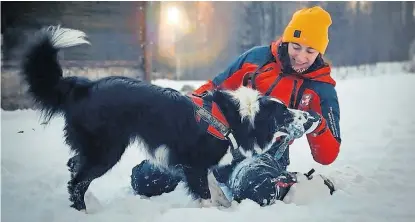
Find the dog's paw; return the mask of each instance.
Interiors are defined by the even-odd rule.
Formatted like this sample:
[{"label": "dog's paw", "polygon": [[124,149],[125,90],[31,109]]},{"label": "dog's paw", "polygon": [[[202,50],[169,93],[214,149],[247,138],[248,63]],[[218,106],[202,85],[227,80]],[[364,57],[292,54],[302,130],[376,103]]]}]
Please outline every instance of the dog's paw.
[{"label": "dog's paw", "polygon": [[99,200],[92,192],[88,191],[85,194],[84,200],[88,210],[86,213],[92,214],[100,211],[103,207],[100,201]]},{"label": "dog's paw", "polygon": [[217,206],[213,200],[211,199],[200,199],[199,201],[200,207],[204,208],[208,208]]},{"label": "dog's paw", "polygon": [[227,207],[225,208],[231,207],[231,203],[227,198],[220,186],[218,182],[214,176],[211,172],[208,176],[208,184],[211,195],[211,198],[215,206],[222,206]]}]

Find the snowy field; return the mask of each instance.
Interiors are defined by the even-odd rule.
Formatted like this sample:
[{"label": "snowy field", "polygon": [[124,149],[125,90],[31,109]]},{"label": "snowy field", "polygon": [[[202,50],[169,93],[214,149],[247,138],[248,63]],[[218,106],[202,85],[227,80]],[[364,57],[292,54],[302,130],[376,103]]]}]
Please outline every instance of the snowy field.
[{"label": "snowy field", "polygon": [[[305,172],[314,167],[318,173],[325,174],[335,181],[340,190],[330,197],[318,199],[308,205],[285,204],[281,202],[271,206],[262,208],[250,201],[244,201],[240,204],[235,204],[229,209],[216,208],[200,209],[185,194],[182,183],[174,192],[157,197],[146,199],[133,195],[130,186],[131,168],[144,159],[133,143],[120,162],[107,174],[92,183],[87,194],[87,205],[90,213],[86,214],[70,209],[66,185],[69,175],[65,165],[70,153],[62,138],[63,119],[58,118],[53,120],[49,126],[40,125],[39,114],[33,111],[2,112],[1,117],[1,220],[5,222],[38,222],[115,221],[178,222],[231,221],[240,222],[337,221],[358,222],[415,221],[415,213],[413,205],[415,198],[415,137],[414,91],[415,76],[397,72],[378,76],[365,75],[365,77],[338,81],[337,87],[341,111],[341,119],[342,143],[340,156],[335,163],[329,166],[322,166],[313,162],[306,140],[302,139],[295,142],[291,147],[291,170]],[[183,83],[160,80],[155,83],[181,89]],[[192,85],[199,86],[202,82],[191,82]]]}]

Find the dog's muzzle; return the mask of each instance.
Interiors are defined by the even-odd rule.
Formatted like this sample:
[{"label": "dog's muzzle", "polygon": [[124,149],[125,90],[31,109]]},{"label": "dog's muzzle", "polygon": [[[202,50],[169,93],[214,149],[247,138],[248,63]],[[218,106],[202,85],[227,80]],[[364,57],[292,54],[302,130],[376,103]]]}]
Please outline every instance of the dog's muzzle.
[{"label": "dog's muzzle", "polygon": [[289,119],[293,121],[287,123],[288,125],[285,129],[286,133],[292,138],[295,139],[299,138],[303,136],[305,132],[304,124],[307,122],[308,116],[307,112],[306,112],[299,110],[293,109],[289,109],[290,114],[291,112],[292,118]]},{"label": "dog's muzzle", "polygon": [[303,136],[305,132],[304,124],[307,122],[307,112],[301,111],[302,110],[289,109],[290,116],[286,118],[284,122],[285,126],[281,128],[277,134],[279,134],[279,140],[274,142],[271,148],[270,147],[271,152],[275,157],[277,159],[281,158],[286,149],[287,149],[291,140],[297,139]]}]

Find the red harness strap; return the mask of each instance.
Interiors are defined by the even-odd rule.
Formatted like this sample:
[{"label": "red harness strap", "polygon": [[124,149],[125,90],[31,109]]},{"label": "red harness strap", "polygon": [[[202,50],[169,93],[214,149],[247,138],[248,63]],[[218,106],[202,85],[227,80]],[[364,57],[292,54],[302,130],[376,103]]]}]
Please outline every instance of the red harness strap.
[{"label": "red harness strap", "polygon": [[[194,104],[201,108],[202,108],[206,110],[215,118],[221,123],[228,128],[229,128],[229,124],[226,119],[222,112],[218,106],[215,102],[208,101],[203,99],[203,98],[192,95],[188,95]],[[201,118],[201,116],[197,113],[195,113],[195,118],[198,123],[203,124],[207,124],[207,132],[213,136],[219,139],[223,140],[227,140],[226,135],[223,135],[220,131],[210,124],[204,121],[202,123]]]}]

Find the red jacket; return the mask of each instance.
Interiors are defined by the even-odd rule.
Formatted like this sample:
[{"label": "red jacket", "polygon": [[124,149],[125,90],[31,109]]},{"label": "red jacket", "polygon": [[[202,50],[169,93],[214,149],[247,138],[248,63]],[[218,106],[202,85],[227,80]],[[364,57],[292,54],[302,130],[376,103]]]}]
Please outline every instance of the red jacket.
[{"label": "red jacket", "polygon": [[283,74],[281,71],[281,64],[278,58],[278,46],[281,42],[277,41],[267,46],[254,47],[243,54],[235,61],[223,72],[193,92],[199,94],[211,89],[218,88],[233,90],[244,84],[252,86],[251,78],[258,67],[262,67],[258,71],[254,82],[257,90],[264,94],[270,89],[270,95],[284,102],[288,107],[305,111],[312,110],[321,115],[322,121],[320,125],[311,133],[306,135],[310,146],[312,156],[316,162],[326,165],[331,164],[338,156],[341,141],[339,124],[340,116],[340,112],[337,94],[335,87],[336,83],[330,76],[331,71],[330,66],[326,64],[322,67],[314,71],[300,75],[296,74]]}]

